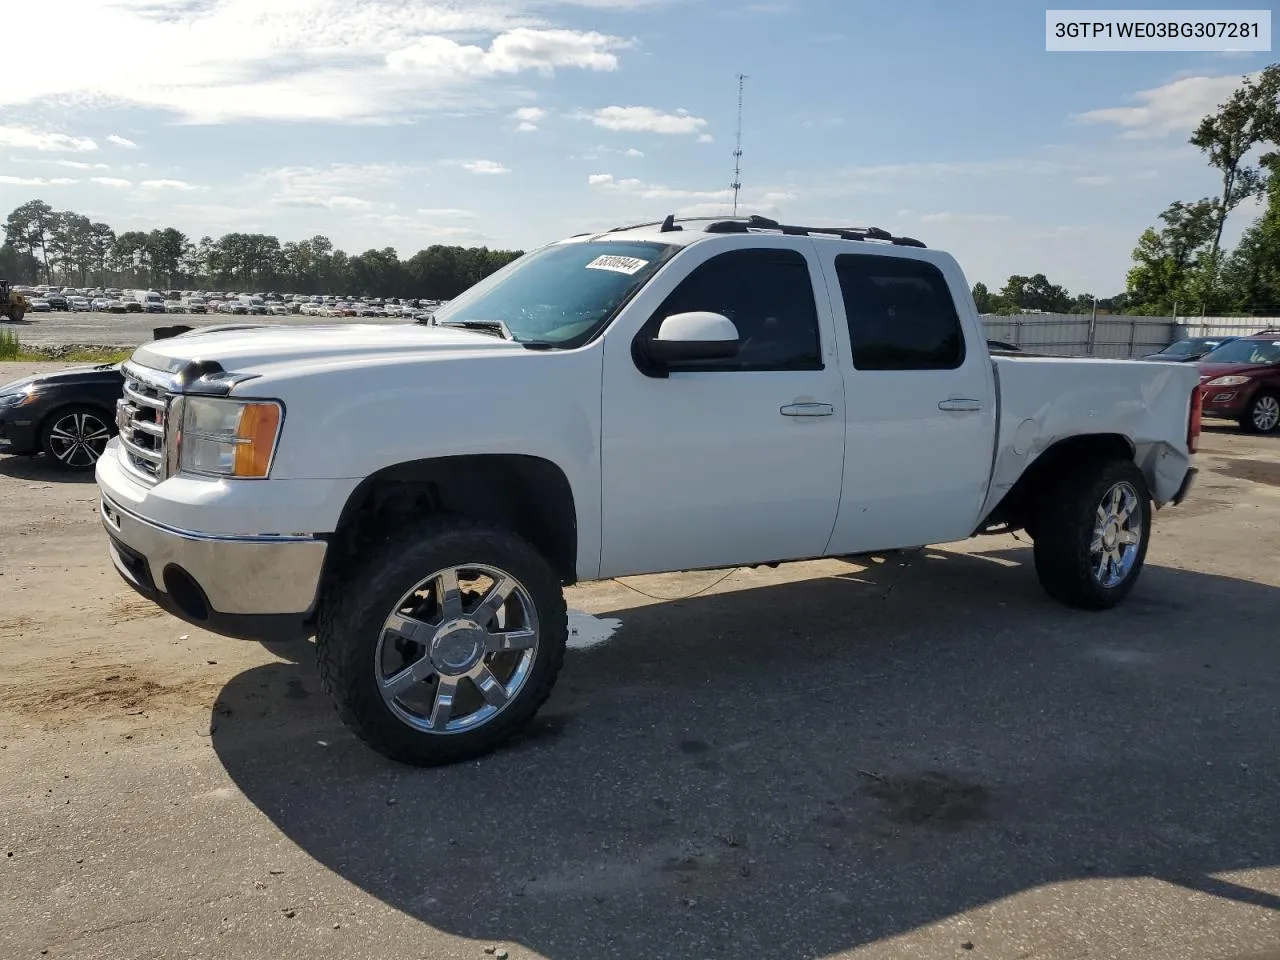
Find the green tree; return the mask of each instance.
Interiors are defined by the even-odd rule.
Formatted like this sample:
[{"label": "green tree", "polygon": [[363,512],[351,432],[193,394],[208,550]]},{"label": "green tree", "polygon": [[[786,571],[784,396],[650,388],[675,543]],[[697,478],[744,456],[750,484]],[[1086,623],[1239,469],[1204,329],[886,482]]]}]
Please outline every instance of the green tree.
[{"label": "green tree", "polygon": [[1224,264],[1222,272],[1222,286],[1228,307],[1243,314],[1273,314],[1280,309],[1280,175],[1280,156],[1271,155],[1265,159],[1269,169],[1267,200],[1263,215],[1244,233],[1239,244]]},{"label": "green tree", "polygon": [[1273,64],[1261,71],[1255,79],[1246,76],[1240,85],[1216,112],[1203,118],[1190,139],[1190,143],[1206,153],[1210,164],[1221,173],[1222,187],[1213,209],[1213,233],[1210,243],[1211,265],[1215,262],[1227,216],[1245,199],[1261,193],[1266,187],[1260,170],[1245,163],[1247,157],[1258,144],[1276,141],[1280,136],[1280,107],[1276,104],[1280,91],[1280,64]]},{"label": "green tree", "polygon": [[985,284],[981,282],[976,282],[973,287],[972,294],[977,311],[981,314],[989,314],[994,312],[996,305],[994,298]]},{"label": "green tree", "polygon": [[1003,304],[1023,311],[1034,310],[1048,312],[1065,313],[1069,311],[1072,303],[1070,296],[1062,286],[1051,284],[1043,273],[1029,277],[1017,275],[1011,275],[999,296]]},{"label": "green tree", "polygon": [[1189,204],[1177,200],[1159,215],[1165,226],[1159,229],[1149,228],[1142,234],[1132,256],[1134,264],[1127,275],[1127,289],[1136,311],[1162,315],[1171,313],[1176,303],[1190,303],[1193,296],[1191,281],[1196,270],[1210,270],[1207,257],[1213,256],[1209,247],[1217,226],[1217,206],[1214,200],[1206,198]]},{"label": "green tree", "polygon": [[45,277],[49,278],[49,264],[47,246],[50,231],[53,224],[53,209],[46,203],[37,199],[21,205],[11,212],[6,220],[5,229],[8,241],[20,249],[24,249],[33,258],[39,248]]}]

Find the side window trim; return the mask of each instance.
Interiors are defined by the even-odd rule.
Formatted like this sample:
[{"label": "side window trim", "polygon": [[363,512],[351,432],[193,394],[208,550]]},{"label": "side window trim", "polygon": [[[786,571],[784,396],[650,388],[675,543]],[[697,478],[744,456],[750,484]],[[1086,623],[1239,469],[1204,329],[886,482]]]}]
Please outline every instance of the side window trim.
[{"label": "side window trim", "polygon": [[827,344],[823,338],[822,314],[818,301],[819,294],[826,294],[830,298],[820,264],[815,264],[803,251],[787,246],[752,246],[723,251],[709,257],[690,270],[663,299],[641,326],[633,341],[633,356],[637,349],[642,350],[644,340],[656,333],[662,319],[667,316],[666,307],[681,291],[685,284],[692,280],[703,270],[730,257],[766,253],[781,254],[795,266],[803,267],[807,276],[815,344],[815,363],[801,365],[757,365],[742,367],[713,364],[688,363],[670,367],[669,373],[747,373],[770,372],[806,372],[826,370],[825,351]]},{"label": "side window trim", "polygon": [[[832,273],[832,296],[839,295],[840,307],[845,316],[845,328],[849,344],[849,361],[853,369],[860,373],[936,373],[956,370],[965,366],[970,356],[968,340],[969,334],[948,273],[942,267],[923,258],[865,253],[838,253],[829,260]],[[857,302],[846,289],[846,268],[855,267],[861,269],[874,264],[883,264],[885,275],[902,269],[903,263],[912,265],[904,275],[910,279],[910,269],[917,272],[915,279],[930,280],[935,307],[945,303],[953,331],[947,335],[956,337],[954,358],[945,363],[922,363],[905,356],[899,363],[883,362],[859,365],[860,336],[867,331],[859,328],[860,319],[857,313]]]}]

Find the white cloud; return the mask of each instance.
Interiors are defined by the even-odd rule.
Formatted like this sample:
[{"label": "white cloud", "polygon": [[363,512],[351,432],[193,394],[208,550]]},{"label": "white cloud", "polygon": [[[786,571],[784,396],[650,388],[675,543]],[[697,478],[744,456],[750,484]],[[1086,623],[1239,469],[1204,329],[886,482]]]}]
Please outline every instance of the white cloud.
[{"label": "white cloud", "polygon": [[131,149],[138,149],[138,144],[127,138],[115,134],[111,134],[106,139],[111,143],[124,148]]},{"label": "white cloud", "polygon": [[532,132],[538,130],[538,123],[548,115],[545,109],[537,107],[523,107],[516,110],[511,114],[511,118],[519,121],[515,129],[519,132]]},{"label": "white cloud", "polygon": [[337,195],[328,197],[312,196],[290,196],[278,198],[273,201],[279,206],[337,210],[365,210],[372,206],[370,201],[356,197],[344,195]]},{"label": "white cloud", "polygon": [[131,186],[131,182],[127,179],[111,177],[92,177],[89,182],[108,187],[123,188]]},{"label": "white cloud", "polygon": [[1203,117],[1212,112],[1240,85],[1241,77],[1234,76],[1198,76],[1181,78],[1163,86],[1138,92],[1132,99],[1138,102],[1134,105],[1096,109],[1073,115],[1072,119],[1082,123],[1115,125],[1123,129],[1123,137],[1130,139],[1144,139],[1176,134],[1188,137]]},{"label": "white cloud", "polygon": [[617,179],[610,173],[588,175],[587,183],[589,187],[597,188],[608,192],[628,195],[643,199],[676,199],[700,201],[710,201],[731,199],[733,193],[727,189],[707,191],[672,188],[658,185],[647,184],[636,178]]},{"label": "white cloud", "polygon": [[[41,131],[19,126],[0,126],[0,146],[48,152],[90,152],[98,149],[96,142],[88,137],[73,136],[57,132]],[[0,84],[0,101],[3,97],[3,84]]]},{"label": "white cloud", "polygon": [[78,161],[64,160],[49,161],[56,165],[72,169],[82,170],[99,169],[109,169],[109,165],[104,163],[90,163]]},{"label": "white cloud", "polygon": [[637,149],[633,148],[629,148],[623,151],[623,155],[629,158],[640,158],[644,157],[644,153]]},{"label": "white cloud", "polygon": [[710,143],[714,142],[714,137],[709,134],[703,133],[698,136],[697,141],[700,143]]},{"label": "white cloud", "polygon": [[[549,77],[561,69],[612,71],[618,68],[618,52],[630,46],[623,38],[588,30],[568,29],[528,12],[544,10],[543,4],[500,0],[278,0],[266,5],[258,0],[44,0],[7,13],[6,27],[13,36],[38,35],[50,22],[69,25],[59,32],[59,67],[53,71],[38,44],[19,44],[8,50],[0,106],[42,103],[97,106],[114,104],[162,110],[188,122],[217,123],[248,119],[323,120],[353,122],[381,121],[491,102],[476,90],[478,83],[530,73]],[[126,47],[147,50],[146,57],[102,68],[101,51]]]},{"label": "white cloud", "polygon": [[55,186],[76,184],[77,180],[69,178],[20,177],[10,175],[0,175],[0,185],[27,186]]},{"label": "white cloud", "polygon": [[490,160],[481,159],[472,161],[463,162],[461,166],[471,173],[488,175],[503,174],[511,172],[509,168],[498,162]]},{"label": "white cloud", "polygon": [[140,186],[149,189],[170,189],[184,191],[196,190],[196,186],[185,181],[174,179],[161,178],[141,181]]},{"label": "white cloud", "polygon": [[468,210],[456,208],[418,208],[415,212],[420,215],[428,217],[441,218],[468,219],[474,218],[476,214]]},{"label": "white cloud", "polygon": [[707,120],[691,115],[687,110],[678,110],[673,113],[665,113],[655,108],[646,106],[607,106],[586,115],[596,127],[619,132],[641,132],[672,135],[695,134],[707,125]]}]

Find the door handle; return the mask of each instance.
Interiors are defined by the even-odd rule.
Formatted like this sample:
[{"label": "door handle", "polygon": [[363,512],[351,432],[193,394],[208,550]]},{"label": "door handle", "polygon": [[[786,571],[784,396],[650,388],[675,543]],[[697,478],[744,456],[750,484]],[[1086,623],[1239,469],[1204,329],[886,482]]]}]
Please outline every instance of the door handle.
[{"label": "door handle", "polygon": [[981,401],[973,399],[957,398],[953,398],[939,402],[938,407],[941,411],[956,412],[977,412],[982,409],[982,405]]},{"label": "door handle", "polygon": [[779,411],[783,416],[794,417],[822,417],[834,415],[834,408],[831,404],[811,402],[795,403],[782,406]]}]

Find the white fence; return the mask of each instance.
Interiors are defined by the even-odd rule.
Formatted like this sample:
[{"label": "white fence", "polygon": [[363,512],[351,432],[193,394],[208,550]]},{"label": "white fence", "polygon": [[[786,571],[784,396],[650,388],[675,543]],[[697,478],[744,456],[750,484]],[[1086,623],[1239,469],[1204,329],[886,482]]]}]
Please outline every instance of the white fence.
[{"label": "white fence", "polygon": [[1033,314],[1002,316],[982,315],[988,338],[1011,343],[1029,352],[1069,356],[1092,356],[1102,358],[1133,358],[1156,352],[1176,341],[1188,337],[1211,336],[1242,336],[1268,329],[1280,329],[1280,318],[1252,317],[1161,317],[1117,315]]}]

